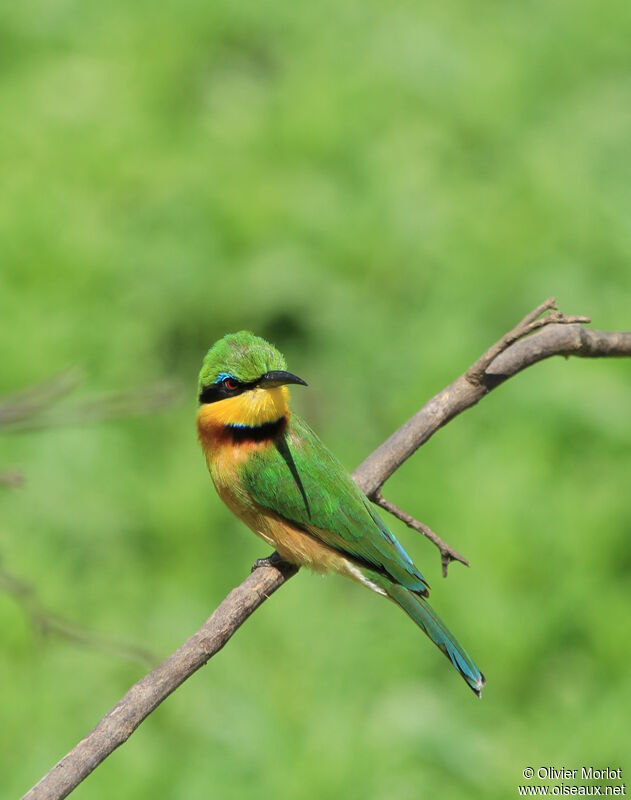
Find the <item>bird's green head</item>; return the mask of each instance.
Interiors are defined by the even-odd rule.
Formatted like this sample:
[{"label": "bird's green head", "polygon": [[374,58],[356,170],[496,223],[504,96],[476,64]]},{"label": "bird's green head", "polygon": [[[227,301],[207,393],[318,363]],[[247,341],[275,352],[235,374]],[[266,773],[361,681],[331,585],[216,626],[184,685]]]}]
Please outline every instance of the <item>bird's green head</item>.
[{"label": "bird's green head", "polygon": [[252,383],[268,372],[286,370],[286,362],[281,353],[267,341],[247,331],[242,331],[232,334],[228,334],[213,344],[205,356],[199,376],[199,394],[206,387],[217,384],[225,377],[230,377],[241,383]]},{"label": "bird's green head", "polygon": [[241,331],[223,337],[212,346],[204,358],[198,381],[198,398],[202,407],[213,404],[213,410],[209,409],[205,416],[229,425],[248,426],[265,423],[286,413],[288,397],[286,384],[307,384],[301,379],[286,370],[286,362],[281,353],[267,341],[247,331]]}]

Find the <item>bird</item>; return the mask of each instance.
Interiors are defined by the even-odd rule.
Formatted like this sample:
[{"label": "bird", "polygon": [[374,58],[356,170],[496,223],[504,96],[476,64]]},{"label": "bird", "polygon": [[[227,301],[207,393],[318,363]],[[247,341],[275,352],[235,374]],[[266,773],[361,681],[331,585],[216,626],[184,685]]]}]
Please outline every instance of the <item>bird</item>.
[{"label": "bird", "polygon": [[288,371],[284,356],[271,343],[247,330],[225,335],[211,346],[202,362],[198,383],[197,433],[214,486],[225,505],[278,553],[256,563],[273,563],[274,558],[320,572],[336,572],[351,578],[400,606],[446,656],[478,698],[485,683],[483,674],[428,603],[429,584],[347,471],[304,420],[290,409],[289,385],[307,385],[303,379]]}]

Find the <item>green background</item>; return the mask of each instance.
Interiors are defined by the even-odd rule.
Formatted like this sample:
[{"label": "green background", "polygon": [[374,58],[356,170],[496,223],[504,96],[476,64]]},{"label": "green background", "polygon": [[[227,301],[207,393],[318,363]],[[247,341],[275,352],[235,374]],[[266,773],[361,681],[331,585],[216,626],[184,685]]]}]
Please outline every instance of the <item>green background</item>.
[{"label": "green background", "polygon": [[[94,630],[138,642],[164,657],[191,634],[266,549],[218,502],[193,431],[196,377],[206,347],[225,332],[247,328],[272,339],[311,386],[293,391],[294,404],[350,469],[529,310],[551,294],[565,312],[589,314],[598,329],[631,327],[631,4],[594,2],[318,2],[119,2],[37,0],[0,10],[0,376],[2,393],[24,388],[72,366],[84,375],[75,399],[171,382],[180,399],[168,408],[131,419],[2,436],[0,468],[21,468],[27,479],[22,489],[0,488],[0,555],[3,567],[32,584],[46,607]],[[470,570],[455,564],[444,582],[434,548],[394,521],[392,527],[433,584],[433,603],[487,675],[487,690],[479,703],[403,613],[348,581],[301,574],[266,604],[214,661],[185,684],[76,793],[77,798],[380,798],[515,798],[524,767],[620,766],[629,778],[631,501],[631,373],[628,361],[553,360],[521,374],[443,430],[387,483],[385,495],[432,526],[472,561]],[[14,598],[0,594],[0,795],[18,797],[75,743],[145,670],[138,664],[37,634]]]}]

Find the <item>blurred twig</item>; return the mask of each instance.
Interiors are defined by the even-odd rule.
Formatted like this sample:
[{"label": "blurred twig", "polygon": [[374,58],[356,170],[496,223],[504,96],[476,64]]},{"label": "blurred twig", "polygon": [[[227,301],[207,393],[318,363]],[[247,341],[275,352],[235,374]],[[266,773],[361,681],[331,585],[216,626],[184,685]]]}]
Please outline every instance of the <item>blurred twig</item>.
[{"label": "blurred twig", "polygon": [[24,477],[23,473],[17,470],[4,470],[0,472],[0,485],[12,488],[17,488],[23,485],[24,481]]},{"label": "blurred twig", "polygon": [[62,617],[47,610],[40,601],[33,587],[0,566],[0,591],[13,597],[28,617],[36,630],[43,635],[56,637],[127,660],[135,661],[146,667],[152,667],[159,659],[149,650],[119,638],[101,634],[67,620]]},{"label": "blurred twig", "polygon": [[0,402],[0,430],[10,426],[23,420],[38,416],[50,406],[73,390],[79,384],[79,373],[75,370],[68,370],[25,390],[4,397]]},{"label": "blurred twig", "polygon": [[[370,498],[378,501],[382,485],[409,457],[440,428],[464,410],[474,405],[491,390],[523,369],[552,355],[575,355],[587,357],[631,356],[631,333],[587,331],[580,323],[587,318],[548,317],[534,324],[543,312],[554,309],[554,301],[548,300],[536,309],[486,353],[465,373],[429,401],[365,460],[353,474],[355,481]],[[221,649],[246,619],[275,591],[297,572],[296,568],[282,563],[258,568],[230,593],[202,627],[162,664],[135,684],[111,711],[106,714],[93,731],[82,740],[25,795],[23,800],[58,800],[66,796],[106,758],[125,741],[150,713],[171,693]]]},{"label": "blurred twig", "polygon": [[[19,433],[68,425],[91,423],[143,414],[164,407],[176,396],[173,388],[164,383],[125,392],[105,394],[71,403],[63,402],[79,385],[81,377],[77,370],[67,370],[43,382],[0,399],[0,433]],[[158,659],[146,649],[113,637],[109,637],[75,624],[48,611],[38,599],[33,587],[0,568],[0,591],[9,594],[20,604],[37,630],[44,635],[52,635],[124,658],[138,661],[144,666],[152,666]],[[0,474],[0,486],[19,487],[24,481],[24,476],[19,470],[3,470]]]},{"label": "blurred twig", "polygon": [[[25,390],[0,398],[0,434],[22,433],[58,427],[81,425],[146,414],[161,409],[172,403],[177,396],[176,388],[165,382],[123,392],[102,394],[70,403],[62,401],[80,385],[81,376],[78,370],[68,370]],[[25,479],[21,470],[0,470],[0,486],[15,488],[21,486]]]},{"label": "blurred twig", "polygon": [[176,392],[173,386],[164,382],[122,392],[103,394],[69,403],[59,403],[77,387],[81,377],[77,371],[68,371],[25,391],[10,396],[0,401],[0,433],[19,433],[56,427],[92,423],[141,415],[163,408],[175,400]]}]

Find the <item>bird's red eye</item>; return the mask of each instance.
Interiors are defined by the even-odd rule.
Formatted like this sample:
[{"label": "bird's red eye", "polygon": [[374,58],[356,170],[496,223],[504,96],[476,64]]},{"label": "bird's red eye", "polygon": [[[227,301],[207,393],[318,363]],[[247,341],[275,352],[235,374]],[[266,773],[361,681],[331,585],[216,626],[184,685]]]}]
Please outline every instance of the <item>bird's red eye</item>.
[{"label": "bird's red eye", "polygon": [[230,378],[226,378],[223,382],[225,388],[230,391],[234,391],[237,387],[237,383],[234,379]]}]

